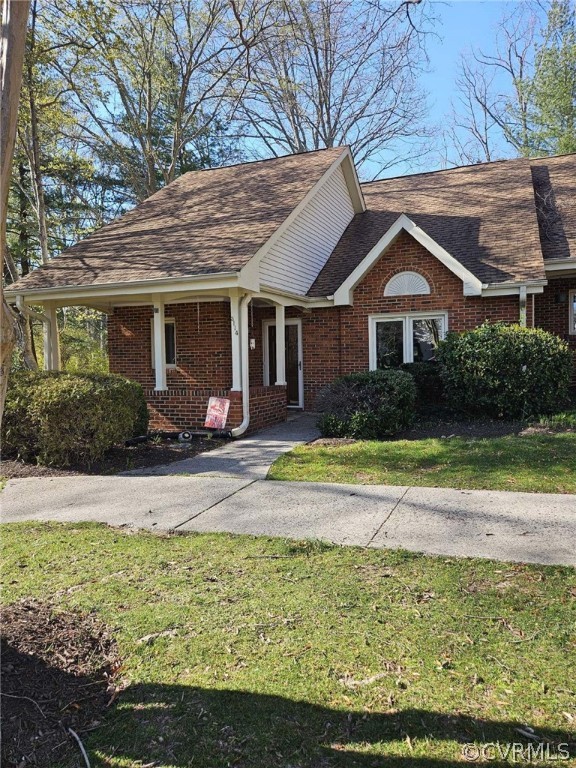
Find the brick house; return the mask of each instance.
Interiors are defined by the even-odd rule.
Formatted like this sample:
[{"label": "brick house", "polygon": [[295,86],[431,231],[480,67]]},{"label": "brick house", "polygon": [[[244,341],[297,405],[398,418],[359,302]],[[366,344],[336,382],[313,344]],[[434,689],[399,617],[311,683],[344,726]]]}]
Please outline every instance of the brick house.
[{"label": "brick house", "polygon": [[340,374],[433,357],[437,342],[449,331],[474,327],[487,319],[540,326],[563,337],[576,353],[576,155],[504,161],[360,184],[349,149],[342,147],[187,174],[10,287],[7,300],[17,304],[42,305],[45,322],[45,360],[48,368],[59,367],[56,307],[80,304],[95,307],[108,314],[110,370],[139,381],[145,389],[154,428],[195,428],[203,425],[208,398],[214,395],[231,399],[228,427],[236,434],[286,419],[286,407],[313,409],[317,391]]}]

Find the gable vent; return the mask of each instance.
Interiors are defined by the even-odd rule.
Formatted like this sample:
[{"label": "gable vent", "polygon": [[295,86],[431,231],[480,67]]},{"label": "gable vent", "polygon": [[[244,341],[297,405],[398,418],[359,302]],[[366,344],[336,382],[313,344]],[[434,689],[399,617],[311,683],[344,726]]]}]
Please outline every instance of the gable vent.
[{"label": "gable vent", "polygon": [[384,292],[384,296],[421,295],[426,295],[431,293],[430,286],[424,277],[416,272],[410,271],[406,271],[396,275],[390,279],[385,288]]}]

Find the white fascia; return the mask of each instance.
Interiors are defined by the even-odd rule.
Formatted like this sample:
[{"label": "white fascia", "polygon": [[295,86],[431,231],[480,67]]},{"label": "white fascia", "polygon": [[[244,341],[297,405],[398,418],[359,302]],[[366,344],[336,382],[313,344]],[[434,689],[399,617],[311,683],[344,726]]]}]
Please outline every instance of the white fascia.
[{"label": "white fascia", "polygon": [[548,259],[544,260],[544,265],[546,273],[554,274],[557,273],[561,273],[569,275],[575,273],[576,273],[576,257],[570,257],[572,258],[554,259]]},{"label": "white fascia", "polygon": [[84,286],[69,286],[44,289],[30,289],[22,288],[14,291],[6,290],[5,295],[8,302],[14,303],[19,295],[29,304],[41,304],[47,301],[54,301],[64,305],[99,300],[111,305],[115,297],[137,297],[143,295],[156,295],[161,294],[226,290],[237,287],[242,287],[239,277],[240,272],[230,272],[207,275],[201,275],[182,278],[164,278],[151,280],[95,284]]},{"label": "white fascia", "polygon": [[333,301],[330,297],[311,297],[295,294],[266,286],[262,286],[260,292],[252,297],[255,298],[262,298],[284,306],[297,306],[310,308],[321,307],[327,307],[335,305]]},{"label": "white fascia", "polygon": [[483,283],[411,220],[408,216],[402,213],[394,223],[336,291],[334,295],[334,305],[351,305],[353,301],[353,291],[358,284],[391,245],[398,235],[403,231],[407,232],[423,246],[463,282],[463,293],[467,296],[482,296]]},{"label": "white fascia", "polygon": [[547,284],[548,280],[540,280],[538,281],[510,282],[502,283],[488,284],[483,287],[482,294],[483,297],[514,295],[520,295],[525,289],[527,294],[543,294],[544,288]]}]

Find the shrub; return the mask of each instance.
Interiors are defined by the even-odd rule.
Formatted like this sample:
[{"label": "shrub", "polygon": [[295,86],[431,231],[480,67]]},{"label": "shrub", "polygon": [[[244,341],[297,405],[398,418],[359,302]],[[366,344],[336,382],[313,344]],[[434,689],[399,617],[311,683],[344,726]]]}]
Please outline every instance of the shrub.
[{"label": "shrub", "polygon": [[572,356],[567,346],[560,338],[543,330],[499,323],[493,324],[485,323],[476,329],[458,334],[450,334],[440,346],[437,355],[441,365],[446,398],[453,407],[497,418],[523,418],[560,410],[567,398],[572,366]]},{"label": "shrub", "polygon": [[132,436],[136,426],[142,429],[144,398],[141,386],[120,376],[99,374],[71,374],[55,372],[21,372],[13,374],[7,394],[2,431],[4,455],[14,455],[26,460],[35,459],[44,464],[63,465],[81,462],[90,463],[100,458],[108,449]]},{"label": "shrub", "polygon": [[402,369],[411,374],[414,380],[417,389],[418,403],[428,405],[441,403],[443,399],[443,385],[441,369],[437,362],[422,362],[418,362],[402,364]]},{"label": "shrub", "polygon": [[345,437],[361,439],[380,439],[393,435],[409,426],[413,420],[416,397],[416,388],[413,377],[404,371],[390,369],[348,375],[337,379],[330,385],[322,390],[318,397],[317,406],[322,413],[317,425],[324,437]]}]

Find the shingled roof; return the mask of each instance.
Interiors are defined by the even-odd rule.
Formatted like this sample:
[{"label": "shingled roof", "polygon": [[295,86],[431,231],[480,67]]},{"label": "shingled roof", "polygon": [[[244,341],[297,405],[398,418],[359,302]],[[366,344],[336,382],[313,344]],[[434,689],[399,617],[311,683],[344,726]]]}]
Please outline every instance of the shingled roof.
[{"label": "shingled roof", "polygon": [[[408,216],[414,223],[485,284],[545,280],[545,259],[576,257],[576,154],[533,160],[515,159],[389,179],[361,185],[367,210],[355,216],[307,294],[312,297],[331,296],[402,213]],[[342,147],[185,174],[125,215],[98,230],[50,262],[9,287],[11,291],[149,281],[239,271],[280,226],[321,177],[347,149]]]},{"label": "shingled roof", "polygon": [[10,291],[105,284],[172,278],[239,271],[269,238],[346,148],[341,147],[185,174],[124,215],[98,230],[10,287]]},{"label": "shingled roof", "polygon": [[553,259],[576,258],[576,154],[539,159],[531,162],[531,166],[539,224],[541,245],[544,259]]},{"label": "shingled roof", "polygon": [[[516,159],[388,179],[362,185],[367,211],[355,216],[310,290],[309,296],[332,295],[403,212],[483,283],[521,282],[545,279],[543,256],[550,257],[576,256],[576,154],[539,160]],[[536,196],[543,198],[537,215],[533,177],[536,183]]]}]

